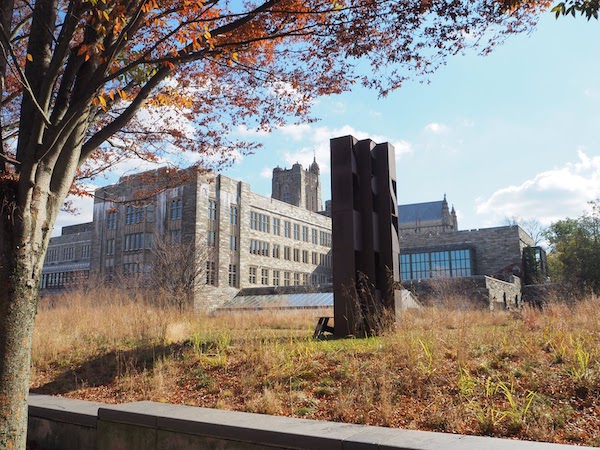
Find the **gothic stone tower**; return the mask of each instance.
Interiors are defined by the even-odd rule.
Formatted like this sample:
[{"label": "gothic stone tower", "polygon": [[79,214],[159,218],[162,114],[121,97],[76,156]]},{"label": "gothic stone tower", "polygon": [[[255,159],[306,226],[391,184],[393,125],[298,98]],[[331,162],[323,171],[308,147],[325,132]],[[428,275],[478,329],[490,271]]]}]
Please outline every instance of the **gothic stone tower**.
[{"label": "gothic stone tower", "polygon": [[322,210],[320,175],[320,169],[315,158],[309,168],[304,170],[301,164],[297,163],[293,165],[291,169],[282,169],[278,166],[273,170],[272,187],[272,198],[315,212]]}]

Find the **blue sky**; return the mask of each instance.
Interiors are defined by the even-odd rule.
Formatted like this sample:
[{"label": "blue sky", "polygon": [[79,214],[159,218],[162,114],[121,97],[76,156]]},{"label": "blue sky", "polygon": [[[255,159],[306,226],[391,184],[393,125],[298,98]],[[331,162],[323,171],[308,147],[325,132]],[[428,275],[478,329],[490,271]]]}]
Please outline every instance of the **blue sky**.
[{"label": "blue sky", "polygon": [[[320,121],[307,125],[287,126],[266,135],[239,128],[237,134],[256,138],[265,145],[262,149],[237,161],[225,174],[249,183],[255,192],[270,196],[272,167],[289,167],[297,161],[307,167],[315,153],[322,172],[323,200],[330,198],[329,139],[348,134],[394,144],[396,150],[399,203],[411,203],[441,200],[444,194],[457,210],[460,230],[504,225],[509,217],[534,218],[546,225],[566,217],[578,217],[587,207],[587,201],[600,197],[600,58],[597,48],[600,37],[600,23],[579,18],[556,18],[548,12],[531,34],[512,36],[486,58],[473,53],[453,57],[427,80],[409,81],[385,99],[379,99],[375,92],[359,88],[343,95],[319,98],[313,110]],[[75,199],[80,215],[61,213],[53,234],[59,234],[61,226],[91,220],[91,199]],[[139,166],[136,161],[117,171],[135,171]],[[95,182],[97,186],[115,181],[113,177]]]}]

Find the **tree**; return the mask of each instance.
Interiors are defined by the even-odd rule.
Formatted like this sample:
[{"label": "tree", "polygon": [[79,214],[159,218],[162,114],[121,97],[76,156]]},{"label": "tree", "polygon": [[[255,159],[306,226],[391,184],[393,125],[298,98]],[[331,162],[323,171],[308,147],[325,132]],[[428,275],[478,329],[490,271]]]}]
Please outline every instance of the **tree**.
[{"label": "tree", "polygon": [[[25,448],[30,349],[41,270],[52,227],[67,193],[80,189],[75,182],[91,177],[123,158],[133,156],[157,160],[171,145],[193,149],[200,155],[198,165],[226,163],[235,149],[253,150],[253,144],[228,140],[228,131],[239,124],[263,131],[287,122],[310,120],[310,105],[317,96],[342,92],[359,83],[378,90],[382,96],[396,88],[410,75],[431,73],[448,56],[482,40],[483,53],[509,34],[530,29],[538,12],[550,5],[548,1],[496,0],[404,0],[259,0],[244,2],[217,0],[0,0],[0,85],[1,89],[0,206],[0,448]],[[182,120],[194,124],[184,129]]]},{"label": "tree", "polygon": [[552,224],[544,234],[550,245],[550,252],[548,258],[552,278],[559,283],[568,285],[573,290],[582,293],[590,289],[596,293],[600,292],[600,237],[600,204],[598,200],[589,203],[592,208],[590,213],[585,213],[577,219],[566,219],[558,221]]},{"label": "tree", "polygon": [[514,226],[515,225],[519,226],[532,238],[534,246],[538,246],[541,243],[544,236],[545,228],[543,224],[538,220],[534,218],[522,218],[518,216],[514,216],[505,219],[506,224],[510,226]]},{"label": "tree", "polygon": [[214,269],[210,264],[214,264],[212,248],[207,245],[199,246],[188,240],[182,241],[181,237],[175,238],[155,233],[152,239],[152,270],[147,274],[151,287],[159,299],[164,300],[167,306],[176,306],[180,311],[194,305],[194,297],[210,282],[211,276],[214,280]]},{"label": "tree", "polygon": [[566,2],[561,2],[554,6],[551,11],[554,12],[557,18],[562,15],[565,16],[571,14],[574,18],[578,12],[583,16],[584,14],[589,22],[590,18],[598,19],[598,11],[600,8],[600,1],[596,0],[569,0]]}]

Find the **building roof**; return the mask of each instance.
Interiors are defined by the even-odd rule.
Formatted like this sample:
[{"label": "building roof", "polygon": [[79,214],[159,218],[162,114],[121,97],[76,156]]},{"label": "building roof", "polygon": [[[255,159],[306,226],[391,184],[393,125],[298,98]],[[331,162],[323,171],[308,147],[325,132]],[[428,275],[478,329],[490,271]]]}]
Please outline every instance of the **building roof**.
[{"label": "building roof", "polygon": [[284,308],[312,308],[333,307],[333,292],[303,292],[305,293],[283,294],[267,294],[245,295],[239,295],[228,301],[217,309],[221,310],[250,309],[268,309],[273,308],[277,309]]},{"label": "building roof", "polygon": [[417,220],[425,221],[442,219],[443,200],[430,202],[403,205],[399,205],[398,215],[399,223],[413,223]]}]

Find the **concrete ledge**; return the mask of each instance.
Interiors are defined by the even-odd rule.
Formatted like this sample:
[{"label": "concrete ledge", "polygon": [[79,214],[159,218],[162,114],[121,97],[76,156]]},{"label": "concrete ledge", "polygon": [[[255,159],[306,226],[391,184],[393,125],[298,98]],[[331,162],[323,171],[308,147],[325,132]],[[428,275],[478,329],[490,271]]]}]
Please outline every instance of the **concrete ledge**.
[{"label": "concrete ledge", "polygon": [[42,395],[30,394],[29,402],[28,433],[27,442],[38,444],[41,447],[48,450],[61,450],[96,449],[96,431],[98,419],[98,408],[104,404],[99,403],[62,398]]},{"label": "concrete ledge", "polygon": [[[397,429],[275,416],[174,405],[144,401],[118,405],[111,405],[38,395],[31,395],[30,402],[30,440],[48,448],[70,449],[74,448],[162,450],[171,449],[206,448],[257,450],[264,448],[294,449],[379,450],[423,450],[444,449],[450,450],[483,448],[493,450],[554,450],[573,448],[575,446],[484,437]],[[60,439],[66,440],[61,447]]]},{"label": "concrete ledge", "polygon": [[48,419],[54,421],[67,423],[96,428],[99,407],[106,405],[102,403],[85,401],[44,395],[33,394],[29,394],[29,416],[34,417]]}]

